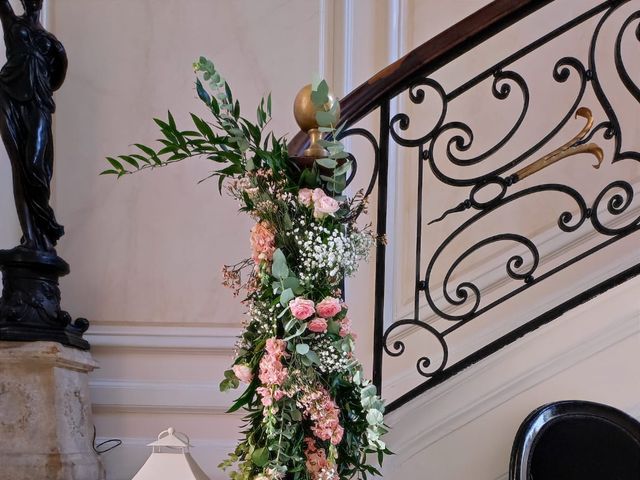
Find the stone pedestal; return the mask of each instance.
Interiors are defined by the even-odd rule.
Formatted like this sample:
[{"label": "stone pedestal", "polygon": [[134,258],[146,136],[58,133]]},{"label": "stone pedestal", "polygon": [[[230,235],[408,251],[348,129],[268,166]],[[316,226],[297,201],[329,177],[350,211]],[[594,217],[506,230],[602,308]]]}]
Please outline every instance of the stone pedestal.
[{"label": "stone pedestal", "polygon": [[0,342],[0,480],[104,480],[104,470],[98,457],[93,450],[93,427],[88,386],[88,373],[97,367],[90,354],[52,342],[32,342],[26,343]]}]

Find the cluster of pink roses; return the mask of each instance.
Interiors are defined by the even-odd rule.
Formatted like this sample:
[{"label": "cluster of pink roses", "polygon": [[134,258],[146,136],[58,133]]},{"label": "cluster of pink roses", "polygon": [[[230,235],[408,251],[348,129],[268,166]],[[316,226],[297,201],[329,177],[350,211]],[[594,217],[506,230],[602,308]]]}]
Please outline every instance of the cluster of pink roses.
[{"label": "cluster of pink roses", "polygon": [[[316,305],[312,300],[305,299],[301,297],[297,297],[289,302],[289,307],[293,316],[299,320],[307,320],[315,314],[317,316],[309,321],[308,326],[309,331],[316,333],[326,333],[328,326],[328,319],[334,317],[343,311],[346,307],[338,298],[330,297],[326,297]],[[351,334],[351,323],[349,319],[345,317],[340,323],[340,336],[342,337]]]},{"label": "cluster of pink roses", "polygon": [[276,387],[281,387],[287,377],[288,372],[281,362],[282,357],[286,355],[286,342],[280,339],[274,338],[268,338],[265,347],[266,352],[262,358],[259,365],[259,378],[263,386],[257,388],[258,394],[262,397],[261,401],[264,406],[272,406],[274,398],[277,402],[286,394],[280,389]]},{"label": "cluster of pink roses", "polygon": [[[306,465],[307,469],[311,476],[312,480],[320,480],[321,476],[330,470],[335,470],[333,466],[326,457],[326,451],[322,448],[317,448],[315,441],[311,438],[305,438],[306,447],[305,449]],[[337,473],[335,473],[329,480],[339,480]]]},{"label": "cluster of pink roses", "polygon": [[339,203],[333,198],[327,195],[322,189],[318,188],[312,190],[307,188],[299,189],[298,199],[302,204],[308,207],[313,207],[314,211],[314,217],[318,219],[326,217],[327,215],[332,216],[339,210]]},{"label": "cluster of pink roses", "polygon": [[344,430],[339,421],[339,409],[325,388],[317,385],[317,389],[305,391],[298,401],[298,405],[302,410],[304,415],[313,422],[311,429],[315,436],[321,440],[325,441],[329,441],[334,445],[338,445],[341,441],[343,436]]},{"label": "cluster of pink roses", "polygon": [[250,240],[252,251],[252,258],[257,265],[262,261],[271,261],[276,248],[275,243],[275,233],[273,228],[267,221],[259,221],[251,230]]}]

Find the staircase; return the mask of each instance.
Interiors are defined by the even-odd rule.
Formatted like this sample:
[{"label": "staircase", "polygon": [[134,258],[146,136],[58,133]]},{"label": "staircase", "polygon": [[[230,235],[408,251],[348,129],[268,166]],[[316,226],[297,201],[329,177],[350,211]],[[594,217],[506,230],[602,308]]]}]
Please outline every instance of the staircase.
[{"label": "staircase", "polygon": [[[640,324],[638,295],[640,207],[637,198],[640,176],[640,78],[637,58],[640,36],[640,2],[631,0],[572,2],[497,0],[428,41],[359,86],[343,100],[343,139],[350,141],[357,166],[350,188],[372,193],[375,228],[390,241],[377,247],[373,285],[373,377],[389,403],[392,447],[398,454],[385,469],[387,478],[416,478],[425,473],[438,480],[468,478],[505,479],[510,448],[518,424],[533,408],[552,400],[581,398],[608,403],[640,416],[638,376]],[[289,148],[296,155],[304,148],[304,135],[298,134]],[[352,284],[357,299],[363,294],[362,279]]]}]

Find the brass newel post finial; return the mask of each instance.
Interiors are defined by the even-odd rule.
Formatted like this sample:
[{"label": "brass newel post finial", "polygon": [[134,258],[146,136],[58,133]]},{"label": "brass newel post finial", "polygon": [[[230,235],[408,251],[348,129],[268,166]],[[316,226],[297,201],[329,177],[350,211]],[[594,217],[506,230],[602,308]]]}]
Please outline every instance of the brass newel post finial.
[{"label": "brass newel post finial", "polygon": [[322,138],[322,133],[319,128],[319,124],[317,118],[317,113],[323,111],[328,112],[337,109],[337,113],[336,117],[339,118],[339,103],[332,91],[328,91],[328,101],[320,107],[313,103],[312,94],[312,85],[308,84],[301,89],[296,96],[294,103],[294,116],[301,130],[307,133],[310,138],[310,144],[303,154],[304,157],[317,159],[329,156],[329,152],[318,143]]}]

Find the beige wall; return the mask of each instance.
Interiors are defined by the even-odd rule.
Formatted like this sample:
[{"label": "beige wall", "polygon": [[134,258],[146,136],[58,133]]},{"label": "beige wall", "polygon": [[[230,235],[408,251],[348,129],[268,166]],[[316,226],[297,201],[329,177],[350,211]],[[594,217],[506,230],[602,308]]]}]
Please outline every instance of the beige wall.
[{"label": "beige wall", "polygon": [[[170,424],[192,435],[195,457],[214,478],[226,478],[214,468],[226,451],[232,450],[241,419],[223,412],[234,396],[218,394],[216,385],[231,356],[243,308],[219,283],[221,266],[247,256],[250,223],[228,198],[218,196],[215,183],[195,184],[211,170],[205,160],[120,179],[99,176],[106,155],[127,153],[132,142],[150,143],[158,136],[151,117],[165,115],[168,107],[180,121],[191,111],[202,112],[193,90],[192,60],[202,54],[213,59],[249,113],[262,94],[274,93],[274,129],[281,134],[297,132],[290,108],[296,91],[319,70],[341,96],[404,53],[485,4],[486,0],[444,2],[437,0],[51,0],[49,22],[68,50],[70,66],[67,82],[57,97],[55,208],[67,231],[58,251],[71,264],[72,274],[63,281],[64,306],[73,314],[91,319],[93,351],[103,367],[91,379],[98,438],[123,438],[124,445],[104,456],[112,480],[129,479],[148,454],[148,440]],[[413,287],[415,151],[393,150],[390,232],[387,321],[403,316]],[[433,442],[427,463],[413,461],[408,466],[434,478],[463,478],[450,464],[461,450],[450,445],[455,439],[470,449],[485,425],[479,420],[468,431],[459,426],[456,413],[478,408],[481,398],[469,375],[456,383],[455,395],[437,397],[449,405],[456,398],[476,398],[461,409],[404,410],[390,418],[403,432],[408,418],[423,418],[425,435],[417,442]],[[495,434],[502,449],[488,460],[472,455],[484,478],[491,480],[502,473],[504,451],[517,425],[535,403],[555,399],[559,395],[592,397],[590,368],[583,350],[576,347],[571,388],[558,390],[559,377],[544,376],[536,393],[520,403],[504,396],[508,408],[494,410],[504,427]],[[559,0],[550,9],[537,14],[477,52],[438,73],[438,80],[451,87],[536,36],[547,25],[554,25],[597,1]],[[508,102],[493,101],[488,88],[453,111],[453,115],[476,122],[478,152],[495,141],[521,106],[516,89]],[[625,255],[604,256],[522,301],[543,304],[608,272],[607,267],[639,260],[631,241],[621,245]],[[369,264],[348,286],[348,299],[360,337],[360,356],[368,367],[371,358],[373,265]],[[519,71],[537,79],[538,98],[522,142],[536,137],[545,120],[572,88],[549,83],[549,65],[534,61],[519,65]],[[633,163],[591,171],[586,158],[576,158],[542,175],[547,180],[557,177],[577,182],[591,192],[616,174],[636,180],[640,172]],[[496,334],[495,323],[511,328],[524,319],[522,307],[508,305],[491,316],[504,321],[481,324],[459,343],[467,350]],[[421,380],[414,373],[415,352],[396,362],[387,361],[385,375],[392,381],[385,393],[390,399]],[[0,241],[13,246],[18,231],[9,197],[7,161],[0,162]],[[556,218],[554,199],[546,199],[527,214],[510,219],[526,234],[545,233]],[[429,175],[424,218],[431,219],[466,196],[467,190],[443,191]],[[426,128],[435,108],[432,103],[410,110],[405,98],[396,107],[413,115],[415,131]],[[555,359],[560,348],[539,349],[539,342],[517,356],[524,369],[538,358]],[[366,182],[372,159],[366,144],[355,140],[349,146],[360,159],[359,187]],[[612,342],[607,365],[620,365],[634,350]],[[627,408],[637,391],[619,387],[619,395],[597,397]],[[431,252],[449,223],[426,229],[424,249]],[[490,386],[499,391],[514,373],[489,368]],[[558,328],[537,339],[545,345],[562,345],[567,329]],[[405,337],[408,348],[424,352],[426,339],[412,334]],[[592,328],[584,343],[599,337],[597,316],[585,320]],[[627,102],[632,130],[638,131],[637,105]],[[637,318],[637,305],[630,305],[619,317]],[[636,340],[633,320],[620,335]],[[391,447],[404,445],[408,437],[394,434]],[[376,113],[361,123],[375,131]],[[610,378],[611,388],[623,385],[627,377]],[[575,133],[577,121],[561,133],[568,137]],[[396,478],[397,462],[387,470],[387,478]],[[579,35],[564,43],[567,47],[586,38]],[[478,263],[465,270],[478,275]],[[402,470],[402,477],[413,478],[412,471]],[[501,224],[494,221],[481,235]],[[573,318],[568,331],[582,320]],[[499,361],[506,363],[517,358],[506,356]],[[551,244],[559,252],[565,243]]]}]

